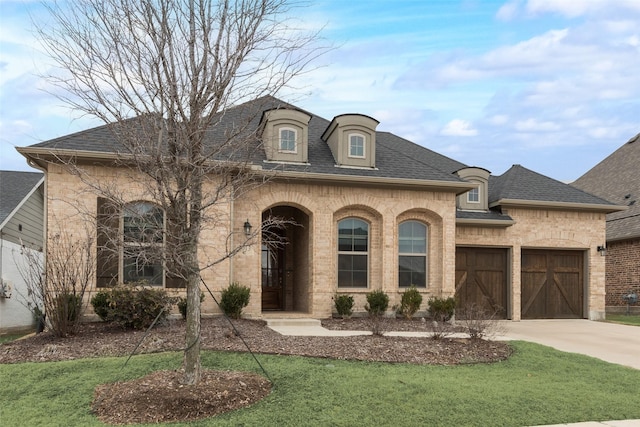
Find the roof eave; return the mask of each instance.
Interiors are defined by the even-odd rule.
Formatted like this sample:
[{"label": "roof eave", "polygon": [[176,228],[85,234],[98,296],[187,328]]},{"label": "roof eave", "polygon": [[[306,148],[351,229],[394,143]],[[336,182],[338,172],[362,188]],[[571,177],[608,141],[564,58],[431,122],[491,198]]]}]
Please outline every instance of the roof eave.
[{"label": "roof eave", "polygon": [[[413,189],[428,187],[430,190],[437,191],[455,192],[456,196],[477,187],[478,184],[461,181],[448,181],[366,176],[360,175],[350,175],[287,171],[264,170],[258,165],[253,165],[252,169],[259,173],[270,176],[274,179],[289,179],[304,180],[316,182],[338,183],[367,186],[412,188]],[[59,160],[65,158],[72,158],[100,162],[114,162],[128,157],[119,153],[76,150],[55,149],[38,147],[19,147],[18,151],[29,160],[38,163],[44,168],[47,162]]]},{"label": "roof eave", "polygon": [[546,201],[542,201],[515,199],[500,199],[489,204],[490,208],[499,207],[511,207],[534,208],[547,209],[587,211],[594,212],[609,213],[622,211],[627,209],[627,206],[600,204],[566,202]]},{"label": "roof eave", "polygon": [[365,186],[386,187],[401,187],[415,189],[428,187],[430,190],[437,191],[455,192],[456,195],[462,194],[476,187],[477,185],[470,183],[458,181],[447,181],[416,179],[381,177],[374,177],[358,175],[351,175],[331,174],[289,171],[278,171],[274,172],[274,178],[283,180],[292,179],[317,182],[322,182],[338,184],[339,183]]},{"label": "roof eave", "polygon": [[456,218],[456,226],[466,226],[489,227],[506,228],[512,226],[517,222],[514,220],[506,220],[488,219],[466,218]]}]

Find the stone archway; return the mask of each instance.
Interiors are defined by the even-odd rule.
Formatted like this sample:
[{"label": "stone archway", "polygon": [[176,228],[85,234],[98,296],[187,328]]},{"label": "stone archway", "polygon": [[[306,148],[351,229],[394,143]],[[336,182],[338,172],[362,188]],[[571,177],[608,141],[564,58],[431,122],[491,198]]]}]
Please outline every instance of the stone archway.
[{"label": "stone archway", "polygon": [[261,214],[263,222],[270,216],[291,220],[296,224],[288,224],[284,229],[269,231],[281,237],[284,245],[275,245],[269,244],[269,233],[263,233],[261,250],[262,311],[292,311],[306,313],[310,313],[312,308],[311,301],[312,296],[311,281],[312,262],[311,253],[310,218],[308,214],[296,207],[288,205],[270,207]]}]

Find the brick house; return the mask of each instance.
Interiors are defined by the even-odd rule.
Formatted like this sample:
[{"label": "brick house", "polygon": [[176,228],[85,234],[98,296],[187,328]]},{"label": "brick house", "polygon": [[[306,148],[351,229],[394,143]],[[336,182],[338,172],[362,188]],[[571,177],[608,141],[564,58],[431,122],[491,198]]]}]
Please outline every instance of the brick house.
[{"label": "brick house", "polygon": [[[469,166],[377,128],[379,121],[361,114],[343,114],[328,120],[269,96],[227,110],[220,124],[209,131],[211,145],[222,135],[225,124],[245,122],[258,138],[251,162],[256,171],[273,174],[269,182],[220,207],[228,221],[214,229],[203,230],[200,252],[214,251],[231,235],[242,232],[244,224],[259,224],[270,214],[294,219],[297,224],[281,232],[288,244],[277,249],[257,241],[227,262],[201,272],[203,280],[218,293],[232,281],[251,287],[252,299],[244,314],[253,317],[292,313],[319,318],[331,316],[334,295],[343,293],[355,296],[357,311],[363,311],[366,293],[380,288],[390,296],[391,305],[399,303],[403,290],[414,284],[425,296],[456,296],[461,304],[478,303],[499,311],[503,317],[513,319],[565,317],[599,319],[604,317],[604,260],[596,250],[605,240],[605,215],[621,208],[607,201],[516,165],[499,177],[482,168]],[[29,162],[46,171],[48,217],[62,218],[73,215],[71,205],[100,219],[101,199],[87,191],[88,186],[55,159],[70,157],[95,179],[128,189],[134,209],[147,209],[161,219],[164,212],[142,201],[136,179],[123,172],[113,163],[118,142],[109,127],[103,126],[19,149]],[[97,271],[96,286],[142,278],[149,279],[149,283],[183,292],[164,272],[161,265],[135,269],[123,255],[106,271]],[[208,297],[203,304],[203,313],[220,313]],[[125,212],[117,226],[122,230],[128,220]]]},{"label": "brick house", "polygon": [[626,310],[626,304],[621,295],[632,293],[640,294],[640,177],[637,172],[640,161],[640,135],[639,133],[575,181],[571,185],[589,192],[618,205],[626,206],[627,210],[612,212],[606,216],[606,303],[607,311],[615,312]]}]

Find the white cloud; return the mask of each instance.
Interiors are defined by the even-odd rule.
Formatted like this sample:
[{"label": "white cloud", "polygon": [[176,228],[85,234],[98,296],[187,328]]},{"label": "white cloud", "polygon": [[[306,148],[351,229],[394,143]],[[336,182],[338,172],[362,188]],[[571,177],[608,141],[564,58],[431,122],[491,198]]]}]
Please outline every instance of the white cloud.
[{"label": "white cloud", "polygon": [[585,15],[594,15],[604,11],[627,9],[633,11],[640,11],[640,2],[636,0],[616,0],[613,9],[611,0],[528,0],[526,7],[528,12],[535,15],[548,12],[560,14],[572,18]]},{"label": "white cloud", "polygon": [[473,126],[470,122],[460,119],[454,119],[447,123],[441,131],[440,134],[446,136],[462,136],[467,137],[471,136],[475,136],[479,133]]},{"label": "white cloud", "polygon": [[510,21],[514,19],[518,15],[520,6],[520,1],[516,0],[511,0],[501,6],[496,14],[496,18],[501,21]]}]

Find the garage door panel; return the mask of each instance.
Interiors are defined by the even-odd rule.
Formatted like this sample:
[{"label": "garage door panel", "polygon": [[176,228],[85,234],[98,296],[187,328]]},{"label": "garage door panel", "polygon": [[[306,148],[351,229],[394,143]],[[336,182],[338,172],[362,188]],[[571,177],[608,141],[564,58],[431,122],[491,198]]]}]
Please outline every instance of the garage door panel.
[{"label": "garage door panel", "polygon": [[523,319],[552,318],[583,318],[584,289],[583,270],[583,253],[578,251],[559,251],[527,250],[522,252],[521,283],[521,313]]},{"label": "garage door panel", "polygon": [[457,306],[461,308],[473,304],[480,306],[489,312],[499,311],[499,317],[506,318],[507,296],[507,249],[457,247],[456,252],[456,298]]}]

